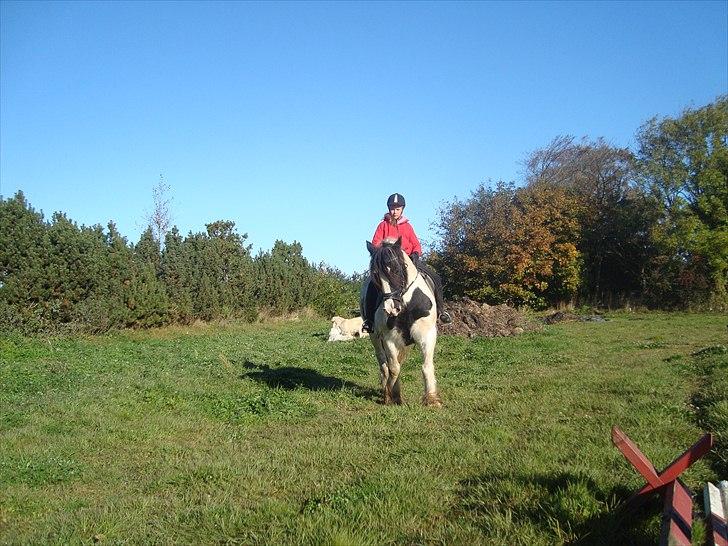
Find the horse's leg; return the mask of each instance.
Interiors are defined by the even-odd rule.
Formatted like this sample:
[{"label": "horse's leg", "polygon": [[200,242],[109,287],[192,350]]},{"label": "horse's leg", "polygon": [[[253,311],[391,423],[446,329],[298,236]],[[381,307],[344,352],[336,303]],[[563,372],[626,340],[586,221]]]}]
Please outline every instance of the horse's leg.
[{"label": "horse's leg", "polygon": [[424,405],[429,406],[442,407],[442,401],[437,391],[437,385],[435,376],[434,361],[434,354],[437,336],[437,330],[434,324],[420,338],[419,343],[423,356],[422,374],[424,385],[424,393],[422,401]]},{"label": "horse's leg", "polygon": [[371,338],[374,346],[377,360],[379,365],[380,374],[380,383],[382,391],[383,399],[384,404],[388,405],[392,403],[391,394],[388,384],[389,377],[388,358],[382,340],[377,336],[372,336]]},{"label": "horse's leg", "polygon": [[389,369],[389,383],[388,383],[392,398],[392,403],[398,405],[402,405],[401,390],[401,385],[399,376],[400,374],[400,364],[397,358],[397,353],[395,353],[388,363]]},{"label": "horse's leg", "polygon": [[402,405],[401,390],[401,386],[399,378],[400,373],[399,350],[395,343],[391,342],[386,344],[387,364],[389,374],[387,386],[391,396],[391,402],[398,405]]}]

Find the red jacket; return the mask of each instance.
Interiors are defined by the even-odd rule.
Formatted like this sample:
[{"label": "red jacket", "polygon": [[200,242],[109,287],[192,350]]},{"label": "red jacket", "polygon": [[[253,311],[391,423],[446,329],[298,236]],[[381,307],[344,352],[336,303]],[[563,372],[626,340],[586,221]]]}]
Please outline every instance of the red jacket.
[{"label": "red jacket", "polygon": [[377,227],[372,240],[373,246],[380,246],[383,240],[387,238],[391,238],[396,239],[402,237],[402,249],[409,255],[416,251],[420,256],[422,252],[420,243],[408,219],[403,214],[395,226],[391,225],[390,220],[390,214],[387,213]]}]

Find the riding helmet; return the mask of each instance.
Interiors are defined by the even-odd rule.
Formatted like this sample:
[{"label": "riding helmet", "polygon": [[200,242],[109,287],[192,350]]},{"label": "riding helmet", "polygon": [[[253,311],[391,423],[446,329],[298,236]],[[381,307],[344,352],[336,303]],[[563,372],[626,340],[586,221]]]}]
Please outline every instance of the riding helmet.
[{"label": "riding helmet", "polygon": [[391,209],[399,207],[405,207],[405,199],[403,195],[397,193],[393,193],[395,194],[390,195],[387,201],[387,205],[388,209]]}]

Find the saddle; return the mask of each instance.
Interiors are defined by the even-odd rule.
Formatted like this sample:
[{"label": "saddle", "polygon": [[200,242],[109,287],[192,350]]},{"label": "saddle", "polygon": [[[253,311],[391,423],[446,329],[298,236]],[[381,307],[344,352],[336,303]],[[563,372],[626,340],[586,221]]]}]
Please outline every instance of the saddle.
[{"label": "saddle", "polygon": [[416,264],[417,270],[421,274],[428,285],[433,294],[433,296],[436,292],[437,288],[434,281],[428,271],[424,268],[419,265],[421,264]]}]

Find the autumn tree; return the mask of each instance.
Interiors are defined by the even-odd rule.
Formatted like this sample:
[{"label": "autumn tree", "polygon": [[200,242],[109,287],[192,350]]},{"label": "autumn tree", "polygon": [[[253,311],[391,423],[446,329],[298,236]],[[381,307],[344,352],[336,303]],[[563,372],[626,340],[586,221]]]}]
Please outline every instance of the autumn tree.
[{"label": "autumn tree", "polygon": [[503,286],[527,304],[537,307],[573,303],[581,282],[581,254],[578,248],[580,236],[578,219],[580,204],[565,188],[542,185],[535,185],[517,190],[515,197],[515,209],[512,236],[506,257],[511,272],[512,282]]},{"label": "autumn tree", "polygon": [[573,206],[578,222],[578,249],[582,258],[581,297],[595,304],[610,305],[623,303],[640,292],[649,227],[653,220],[649,205],[636,185],[632,154],[629,150],[610,146],[602,139],[591,141],[584,139],[578,142],[571,136],[559,136],[547,146],[530,154],[525,163],[526,169],[525,182],[528,187],[556,187],[565,189],[574,200]]},{"label": "autumn tree", "polygon": [[577,204],[564,189],[545,185],[518,189],[512,184],[499,183],[494,189],[480,185],[467,200],[455,200],[443,207],[438,228],[441,240],[430,259],[446,280],[447,296],[465,296],[491,303],[507,303],[540,307],[572,301],[579,286],[579,254],[575,243],[578,233],[575,217]]}]

